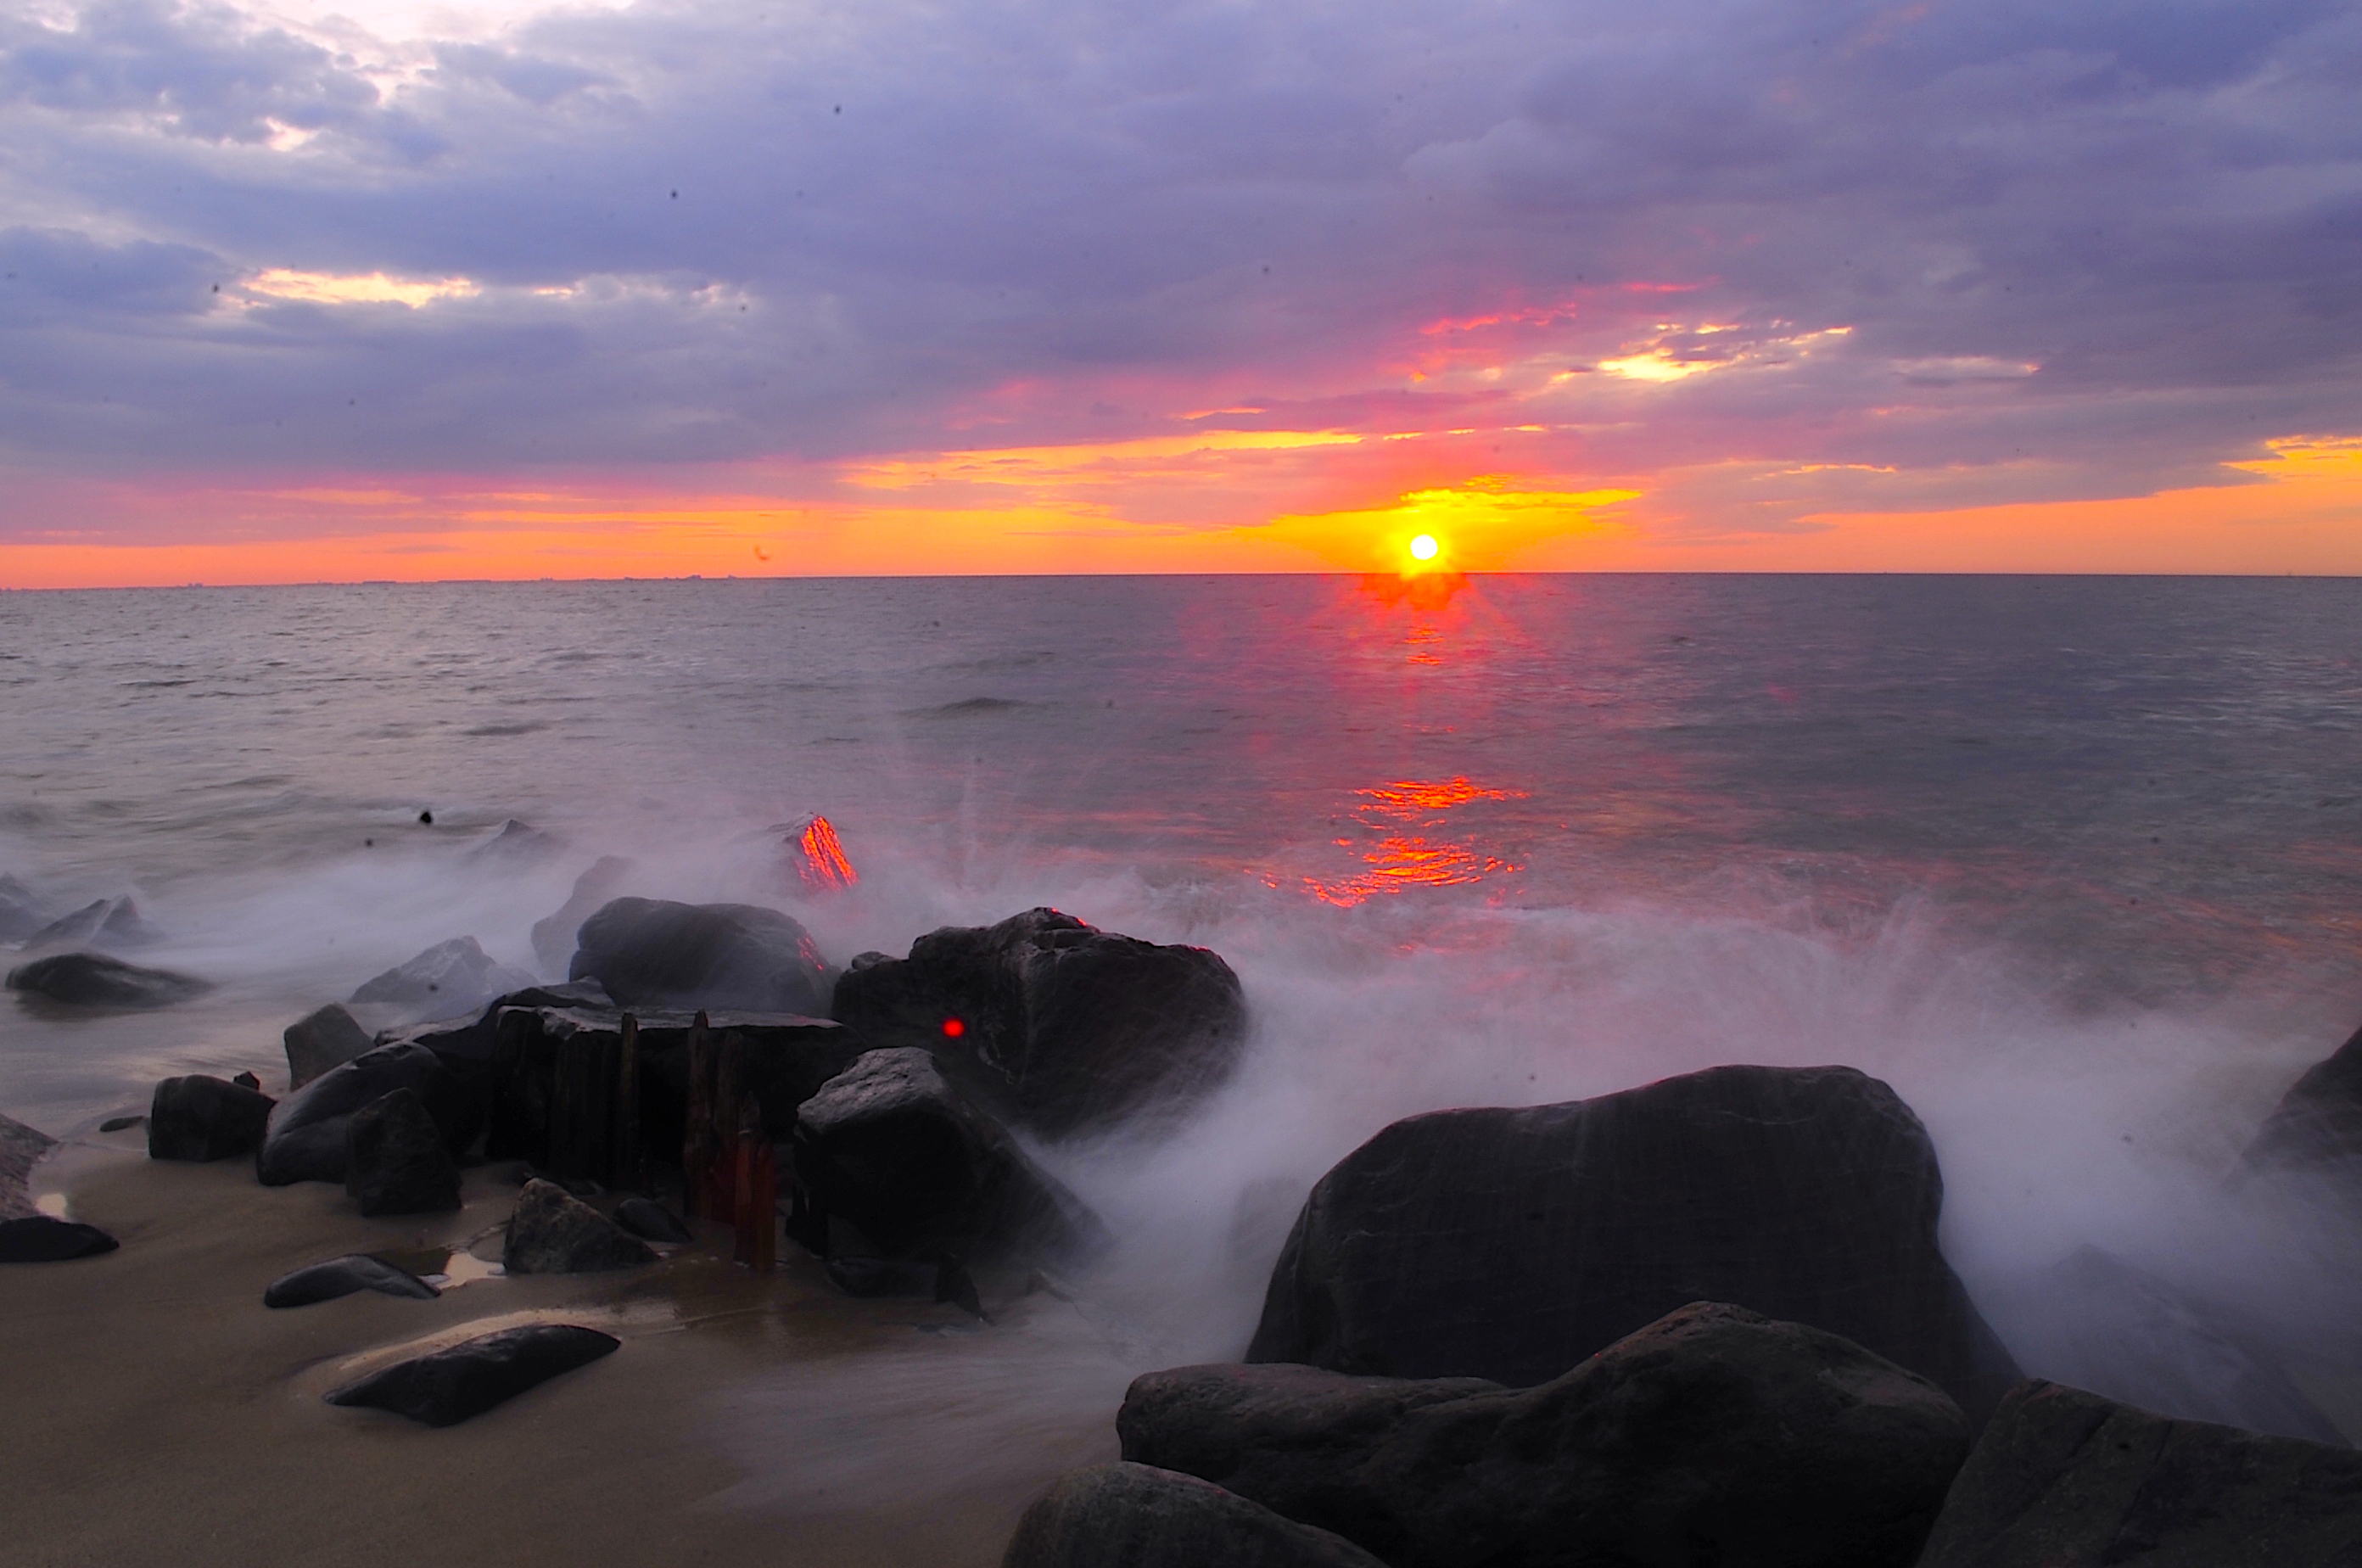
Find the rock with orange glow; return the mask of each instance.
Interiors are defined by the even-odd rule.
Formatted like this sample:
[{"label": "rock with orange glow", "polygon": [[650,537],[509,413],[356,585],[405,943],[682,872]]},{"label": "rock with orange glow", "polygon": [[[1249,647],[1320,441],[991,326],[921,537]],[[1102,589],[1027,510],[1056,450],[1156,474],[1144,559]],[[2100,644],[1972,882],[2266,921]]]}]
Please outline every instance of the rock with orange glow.
[{"label": "rock with orange glow", "polygon": [[692,1010],[699,1008],[816,1016],[823,1015],[828,993],[823,962],[816,945],[801,924],[783,912],[761,907],[732,904],[692,905],[635,898],[612,900],[581,924],[568,978],[596,978],[622,1008]]},{"label": "rock with orange glow", "polygon": [[1302,1363],[1343,1372],[1407,1377],[1474,1375],[1518,1386],[1539,1385],[1687,1302],[1710,1298],[1840,1335],[1937,1384],[1981,1421],[2017,1374],[1937,1245],[1943,1184],[1932,1143],[1916,1116],[1888,1086],[1849,1067],[1724,1066],[1578,1103],[1439,1111],[1396,1122],[1328,1172],[1307,1199],[1275,1270],[1249,1361]]},{"label": "rock with orange glow", "polygon": [[903,961],[866,954],[837,981],[833,1013],[875,1046],[919,1046],[933,1052],[956,1081],[1010,1120],[1054,1136],[1087,1130],[1141,1112],[1181,1109],[1227,1078],[1243,1043],[1244,1008],[1238,977],[1218,955],[1200,947],[1156,944],[1103,932],[1053,909],[1034,909],[986,928],[943,928],[917,940]]}]

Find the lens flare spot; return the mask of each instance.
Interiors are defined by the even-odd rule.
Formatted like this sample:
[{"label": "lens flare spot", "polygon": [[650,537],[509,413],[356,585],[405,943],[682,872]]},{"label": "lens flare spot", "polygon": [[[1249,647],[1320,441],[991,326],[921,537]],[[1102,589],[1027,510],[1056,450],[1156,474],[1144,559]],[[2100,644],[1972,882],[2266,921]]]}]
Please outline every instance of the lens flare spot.
[{"label": "lens flare spot", "polygon": [[1430,534],[1422,533],[1414,536],[1409,542],[1408,550],[1414,560],[1424,562],[1435,559],[1440,551],[1438,540]]},{"label": "lens flare spot", "polygon": [[964,1021],[956,1017],[944,1019],[941,1026],[943,1034],[947,1038],[957,1039],[963,1036],[967,1029]]}]

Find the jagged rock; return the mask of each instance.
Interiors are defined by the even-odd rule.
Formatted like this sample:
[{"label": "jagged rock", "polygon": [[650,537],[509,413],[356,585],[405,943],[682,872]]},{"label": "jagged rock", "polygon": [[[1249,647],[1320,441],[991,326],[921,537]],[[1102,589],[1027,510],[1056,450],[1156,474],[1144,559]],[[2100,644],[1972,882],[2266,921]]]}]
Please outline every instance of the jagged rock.
[{"label": "jagged rock", "polygon": [[551,1182],[535,1179],[523,1187],[510,1222],[502,1262],[508,1275],[594,1272],[635,1267],[657,1261],[657,1255],[647,1245]]},{"label": "jagged rock", "polygon": [[38,1130],[0,1114],[0,1220],[30,1217],[38,1212],[29,1197],[28,1181],[33,1167],[55,1144],[55,1141]]},{"label": "jagged rock", "polygon": [[634,1197],[625,1198],[616,1205],[613,1217],[619,1227],[633,1235],[646,1241],[672,1244],[687,1243],[694,1240],[684,1223],[661,1205],[648,1198]]},{"label": "jagged rock", "polygon": [[1379,1560],[1338,1536],[1296,1522],[1195,1478],[1126,1462],[1070,1472],[1026,1509],[1002,1559],[1002,1568],[1384,1568]]},{"label": "jagged rock", "polygon": [[1096,1127],[1150,1109],[1181,1109],[1227,1078],[1244,1043],[1244,1011],[1240,982],[1220,956],[1202,947],[1160,945],[1099,931],[1055,910],[1034,909],[986,928],[943,928],[915,941],[906,960],[863,955],[836,983],[833,1012],[877,1048],[919,1046],[936,1054],[961,1085],[1013,1121],[1054,1136]]},{"label": "jagged rock", "polygon": [[535,828],[516,818],[508,818],[493,836],[469,850],[466,857],[472,864],[524,865],[539,860],[562,849],[562,843],[555,834]]},{"label": "jagged rock", "polygon": [[477,1012],[496,997],[535,985],[534,977],[492,960],[471,935],[443,942],[362,984],[349,999],[352,1003],[392,1006],[414,1018],[451,1018]]},{"label": "jagged rock", "polygon": [[462,1422],[546,1381],[612,1353],[622,1343],[616,1337],[577,1325],[544,1324],[513,1329],[474,1338],[443,1351],[400,1363],[326,1394],[325,1401],[337,1406],[378,1408],[439,1428]]},{"label": "jagged rock", "polygon": [[2326,1171],[2348,1176],[2362,1176],[2362,1030],[2358,1030],[2339,1049],[2304,1073],[2290,1089],[2260,1128],[2245,1153],[2245,1164],[2254,1170],[2291,1169]]},{"label": "jagged rock", "polygon": [[149,1153],[151,1159],[204,1162],[253,1154],[260,1147],[274,1100],[258,1091],[209,1076],[193,1075],[160,1080],[154,1092],[149,1115]]},{"label": "jagged rock", "polygon": [[115,1252],[120,1244],[112,1236],[92,1225],[39,1214],[0,1221],[0,1263],[34,1263],[67,1261]]},{"label": "jagged rock", "polygon": [[1937,1245],[1943,1185],[1932,1144],[1919,1121],[1889,1087],[1851,1068],[1724,1066],[1582,1102],[1527,1108],[1445,1110],[1398,1121],[1329,1171],[1308,1197],[1277,1263],[1248,1358],[1394,1376],[1480,1375],[1517,1386],[1541,1383],[1692,1299],[1721,1300],[1843,1336],[1937,1383],[1981,1420],[2016,1373]]},{"label": "jagged rock", "polygon": [[436,1287],[407,1271],[366,1254],[351,1254],[297,1269],[273,1281],[265,1290],[262,1305],[270,1309],[287,1309],[317,1303],[366,1290],[408,1298],[433,1299],[440,1294]]},{"label": "jagged rock", "polygon": [[2084,1246],[2059,1263],[2003,1290],[1991,1304],[2020,1360],[2046,1377],[2181,1419],[2211,1421],[2286,1437],[2334,1444],[2345,1442],[2338,1428],[2309,1400],[2273,1354],[2276,1336],[2266,1325],[2228,1306],[2208,1302],[2097,1247]]},{"label": "jagged rock", "polygon": [[6,982],[9,988],[44,996],[54,1001],[79,1006],[137,1010],[160,1009],[191,999],[214,988],[210,982],[175,972],[133,966],[98,953],[74,952],[41,958],[9,970]]},{"label": "jagged rock", "polygon": [[629,1009],[722,1010],[819,1016],[825,1012],[824,965],[817,948],[800,923],[778,911],[737,904],[693,905],[624,897],[609,901],[581,924],[568,977],[599,979],[621,1007]]},{"label": "jagged rock", "polygon": [[2348,1568],[2362,1561],[2362,1452],[2164,1417],[2047,1381],[2028,1380],[2009,1392],[1952,1486],[1917,1568]]},{"label": "jagged rock", "polygon": [[258,1161],[258,1178],[266,1186],[280,1186],[301,1180],[346,1181],[348,1121],[354,1112],[398,1088],[415,1091],[444,1134],[446,1147],[456,1154],[468,1148],[481,1127],[481,1111],[431,1050],[411,1043],[379,1046],[333,1069],[281,1100],[272,1111]]},{"label": "jagged rock", "polygon": [[341,1004],[328,1003],[284,1029],[282,1036],[289,1067],[290,1089],[299,1089],[333,1068],[357,1057],[372,1047],[372,1038]]},{"label": "jagged rock", "polygon": [[249,1070],[242,1070],[233,1076],[231,1082],[236,1085],[258,1092],[261,1092],[261,1082],[258,1075]]},{"label": "jagged rock", "polygon": [[53,917],[48,905],[13,875],[0,873],[0,944],[21,944],[52,922]]},{"label": "jagged rock", "polygon": [[806,1101],[799,1111],[794,1147],[796,1177],[822,1212],[851,1221],[885,1256],[900,1258],[1056,1256],[1094,1250],[1106,1239],[1102,1225],[1082,1203],[1025,1154],[1005,1130],[960,1095],[924,1050],[905,1048],[867,1052]]},{"label": "jagged rock", "polygon": [[1149,1375],[1133,1383],[1118,1420],[1125,1459],[1196,1474],[1289,1517],[1346,1536],[1398,1568],[1454,1568],[1468,1562],[1515,1562],[1526,1568],[1710,1568],[1740,1562],[1760,1568],[1909,1568],[1970,1444],[1967,1415],[1934,1385],[1837,1336],[1719,1304],[1694,1303],[1617,1342],[1549,1384],[1519,1391],[1473,1379],[1407,1381],[1357,1377],[1295,1365],[1204,1366]]},{"label": "jagged rock", "polygon": [[396,1088],[354,1111],[348,1119],[345,1188],[365,1216],[451,1211],[460,1208],[460,1172],[425,1104],[414,1089]]},{"label": "jagged rock", "polygon": [[578,933],[582,922],[614,895],[635,863],[626,857],[602,856],[579,877],[564,904],[557,911],[534,924],[530,935],[535,953],[545,973],[564,970],[578,945]]},{"label": "jagged rock", "polygon": [[37,930],[22,941],[27,949],[83,945],[116,948],[147,945],[161,939],[161,933],[141,916],[133,900],[128,896],[111,900],[98,900]]}]

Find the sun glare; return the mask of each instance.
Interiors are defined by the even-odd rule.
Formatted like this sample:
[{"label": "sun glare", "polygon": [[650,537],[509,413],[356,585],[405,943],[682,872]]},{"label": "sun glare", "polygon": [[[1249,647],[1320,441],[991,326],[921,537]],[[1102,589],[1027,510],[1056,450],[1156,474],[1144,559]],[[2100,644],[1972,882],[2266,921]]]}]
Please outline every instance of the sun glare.
[{"label": "sun glare", "polygon": [[1422,562],[1431,561],[1438,556],[1440,549],[1439,542],[1432,535],[1422,533],[1413,537],[1408,544],[1409,553],[1414,559]]}]

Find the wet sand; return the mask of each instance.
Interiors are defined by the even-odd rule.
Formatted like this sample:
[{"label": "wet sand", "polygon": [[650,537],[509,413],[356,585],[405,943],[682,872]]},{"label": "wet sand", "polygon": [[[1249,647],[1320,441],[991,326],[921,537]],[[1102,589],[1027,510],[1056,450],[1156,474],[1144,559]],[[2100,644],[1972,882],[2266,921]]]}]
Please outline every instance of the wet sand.
[{"label": "wet sand", "polygon": [[[847,1301],[796,1251],[766,1280],[695,1248],[634,1274],[475,1279],[426,1302],[365,1293],[295,1309],[264,1309],[262,1288],[287,1269],[343,1253],[460,1243],[504,1220],[515,1191],[501,1167],[469,1172],[460,1214],[368,1220],[329,1186],[261,1188],[245,1160],[199,1165],[148,1162],[135,1132],[69,1143],[34,1175],[34,1194],[65,1192],[72,1215],[115,1233],[121,1250],[92,1260],[0,1267],[0,1468],[8,1494],[0,1559],[21,1564],[415,1564],[465,1560],[497,1564],[994,1564],[1024,1504],[1063,1469],[1115,1456],[1112,1418],[1131,1373],[1079,1309],[1046,1294],[995,1302],[990,1328],[929,1303]],[[323,1392],[405,1352],[536,1319],[583,1323],[622,1337],[620,1352],[458,1426],[436,1431],[385,1413],[326,1406]]]}]

